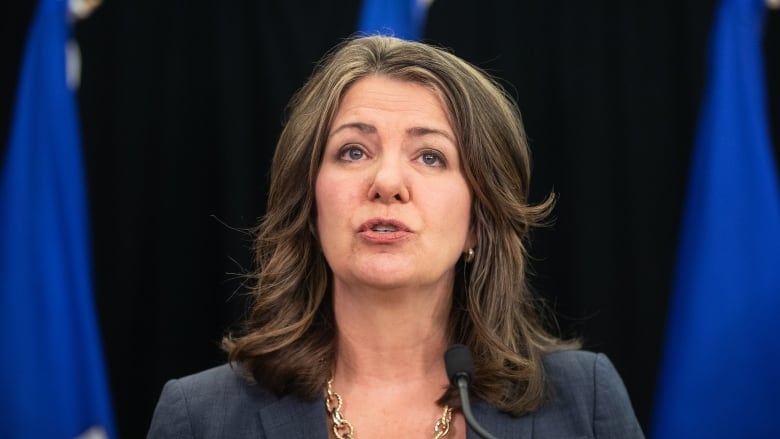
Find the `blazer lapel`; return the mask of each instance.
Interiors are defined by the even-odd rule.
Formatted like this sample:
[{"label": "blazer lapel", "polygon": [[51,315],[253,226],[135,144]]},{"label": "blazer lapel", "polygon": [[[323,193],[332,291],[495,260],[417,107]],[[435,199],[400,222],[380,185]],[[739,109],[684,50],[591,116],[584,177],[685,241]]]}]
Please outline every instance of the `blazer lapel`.
[{"label": "blazer lapel", "polygon": [[[529,415],[517,418],[499,411],[485,402],[476,400],[472,400],[472,413],[479,424],[490,433],[497,438],[533,438],[533,425],[532,421],[533,415]],[[480,439],[481,437],[469,426],[467,430],[467,439]]]},{"label": "blazer lapel", "polygon": [[328,439],[328,434],[324,404],[323,400],[305,401],[293,396],[286,396],[260,409],[259,414],[261,425],[267,439]]}]

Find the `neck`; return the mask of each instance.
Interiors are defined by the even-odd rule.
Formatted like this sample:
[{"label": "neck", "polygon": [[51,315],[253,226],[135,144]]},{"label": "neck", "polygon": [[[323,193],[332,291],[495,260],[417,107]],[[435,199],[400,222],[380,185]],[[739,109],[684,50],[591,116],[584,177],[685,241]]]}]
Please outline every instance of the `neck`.
[{"label": "neck", "polygon": [[[332,387],[344,400],[342,413],[359,431],[357,437],[387,438],[392,437],[430,437],[433,424],[442,417],[442,408],[434,402],[442,395],[448,383],[443,356],[448,343],[447,329],[452,299],[452,283],[448,282],[442,289],[377,290],[349,289],[334,281],[333,302],[337,331],[337,354]],[[447,438],[465,438],[465,423],[459,415],[452,419],[451,430]],[[388,420],[405,420],[391,429],[387,428]]]},{"label": "neck", "polygon": [[344,386],[359,386],[396,385],[400,382],[418,385],[425,383],[434,384],[439,388],[447,383],[443,360],[443,354],[447,346],[447,327],[451,303],[451,284],[444,289],[428,291],[414,290],[370,291],[364,290],[358,291],[334,285],[334,314],[337,324],[338,348],[334,378]]}]

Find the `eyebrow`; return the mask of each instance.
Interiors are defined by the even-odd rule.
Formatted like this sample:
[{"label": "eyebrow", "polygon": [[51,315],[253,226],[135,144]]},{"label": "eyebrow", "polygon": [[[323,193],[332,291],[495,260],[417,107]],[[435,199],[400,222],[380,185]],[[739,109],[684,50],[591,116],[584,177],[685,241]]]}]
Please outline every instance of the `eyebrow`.
[{"label": "eyebrow", "polygon": [[372,133],[376,133],[376,129],[373,125],[357,122],[352,123],[348,123],[341,125],[329,133],[328,137],[332,137],[336,133],[345,129],[355,129],[363,133],[369,134]]},{"label": "eyebrow", "polygon": [[[414,137],[421,137],[429,135],[439,135],[445,137],[453,143],[456,143],[454,138],[449,132],[433,128],[425,127],[412,127],[406,130],[407,135]],[[329,138],[338,132],[347,129],[355,129],[365,134],[375,134],[377,131],[376,127],[372,125],[360,122],[354,122],[352,123],[348,123],[341,125],[335,129],[329,134]]]},{"label": "eyebrow", "polygon": [[420,137],[433,134],[442,136],[448,139],[454,144],[456,143],[452,135],[448,132],[437,129],[425,127],[414,127],[407,129],[407,134],[413,137]]}]

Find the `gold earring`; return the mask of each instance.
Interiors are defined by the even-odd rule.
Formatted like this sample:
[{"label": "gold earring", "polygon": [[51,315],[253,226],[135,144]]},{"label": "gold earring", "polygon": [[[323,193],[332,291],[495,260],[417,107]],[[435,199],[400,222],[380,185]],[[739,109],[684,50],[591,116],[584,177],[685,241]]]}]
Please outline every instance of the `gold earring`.
[{"label": "gold earring", "polygon": [[474,260],[475,254],[475,252],[473,248],[469,248],[465,253],[464,260],[465,263],[470,263]]}]

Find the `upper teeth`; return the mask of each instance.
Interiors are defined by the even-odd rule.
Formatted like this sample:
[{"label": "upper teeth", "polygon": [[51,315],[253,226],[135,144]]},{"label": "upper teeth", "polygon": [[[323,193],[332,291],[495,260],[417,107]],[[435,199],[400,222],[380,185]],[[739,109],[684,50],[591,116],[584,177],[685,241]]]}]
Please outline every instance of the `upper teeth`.
[{"label": "upper teeth", "polygon": [[378,232],[390,232],[395,231],[398,229],[396,227],[389,225],[377,225],[373,227],[372,226],[372,230]]}]

